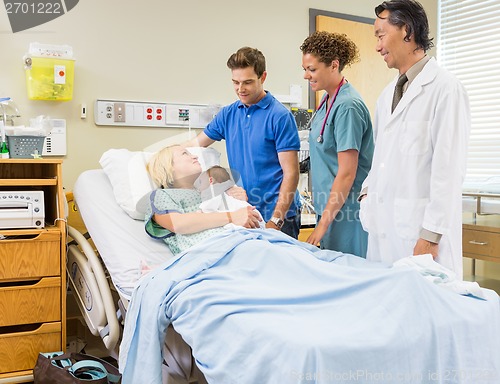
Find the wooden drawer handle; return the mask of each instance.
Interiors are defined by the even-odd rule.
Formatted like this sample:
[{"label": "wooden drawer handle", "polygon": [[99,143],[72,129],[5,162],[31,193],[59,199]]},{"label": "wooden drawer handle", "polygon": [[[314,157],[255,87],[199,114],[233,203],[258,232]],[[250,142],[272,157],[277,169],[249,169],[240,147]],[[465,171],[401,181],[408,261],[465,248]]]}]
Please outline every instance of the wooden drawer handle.
[{"label": "wooden drawer handle", "polygon": [[470,244],[483,246],[488,244],[488,242],[481,242],[473,240],[469,241]]}]

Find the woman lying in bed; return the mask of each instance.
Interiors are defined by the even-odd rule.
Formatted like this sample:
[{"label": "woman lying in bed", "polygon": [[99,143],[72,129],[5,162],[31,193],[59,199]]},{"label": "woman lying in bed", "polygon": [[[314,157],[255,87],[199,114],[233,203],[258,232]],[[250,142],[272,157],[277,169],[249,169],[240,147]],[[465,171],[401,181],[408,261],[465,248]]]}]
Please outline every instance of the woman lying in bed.
[{"label": "woman lying in bed", "polygon": [[[174,254],[178,253],[205,239],[223,231],[223,226],[230,223],[248,228],[259,228],[260,215],[253,206],[245,207],[232,212],[218,212],[204,213],[199,210],[201,199],[200,192],[194,188],[194,183],[202,171],[198,158],[179,145],[175,145],[164,148],[155,154],[148,164],[148,170],[154,181],[162,187],[151,194],[149,207],[146,216],[146,231],[152,237],[164,240]],[[240,187],[234,187],[228,193],[234,197],[246,201],[246,192]]]},{"label": "woman lying in bed", "polygon": [[[128,309],[120,352],[120,369],[123,373],[123,384],[162,383],[162,346],[170,323],[190,347],[197,364],[209,383],[235,383],[324,384],[349,382],[370,383],[393,383],[490,384],[500,382],[500,314],[499,297],[494,291],[484,290],[484,300],[437,287],[434,281],[442,276],[441,270],[428,282],[419,272],[407,267],[389,267],[347,254],[318,248],[298,241],[278,231],[258,229],[254,210],[245,208],[231,214],[231,220],[244,226],[216,233],[181,252],[144,276],[135,290]],[[156,164],[172,164],[173,171],[168,178],[165,168],[152,172],[165,172],[159,184],[172,188],[157,190],[151,198],[153,208],[147,223],[149,232],[163,238],[175,237],[170,246],[180,250],[179,240],[188,241],[187,234],[212,230],[230,221],[225,213],[195,214],[200,197],[192,192],[192,183],[199,168],[196,159],[179,147],[173,147],[171,161]],[[174,196],[175,189],[184,193]]]}]

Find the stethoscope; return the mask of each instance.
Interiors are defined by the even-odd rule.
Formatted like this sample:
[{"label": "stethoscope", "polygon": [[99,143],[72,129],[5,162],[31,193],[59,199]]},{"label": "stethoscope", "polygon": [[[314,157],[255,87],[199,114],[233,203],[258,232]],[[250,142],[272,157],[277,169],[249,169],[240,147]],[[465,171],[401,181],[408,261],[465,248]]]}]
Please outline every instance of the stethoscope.
[{"label": "stethoscope", "polygon": [[[333,99],[326,113],[322,126],[319,136],[317,138],[317,142],[321,144],[322,142],[323,144],[323,137],[326,124],[329,114],[334,104],[341,87],[344,83],[345,82],[347,82],[343,76],[334,94]],[[306,126],[306,129],[311,129],[311,126],[316,114],[328,100],[328,95],[321,100],[319,107],[316,110]]]}]

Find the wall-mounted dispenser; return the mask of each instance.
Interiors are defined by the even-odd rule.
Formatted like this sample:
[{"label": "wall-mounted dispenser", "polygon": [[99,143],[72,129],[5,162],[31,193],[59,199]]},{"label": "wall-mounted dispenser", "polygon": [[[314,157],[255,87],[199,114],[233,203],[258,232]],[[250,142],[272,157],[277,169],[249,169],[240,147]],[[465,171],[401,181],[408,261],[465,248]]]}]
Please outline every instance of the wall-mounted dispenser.
[{"label": "wall-mounted dispenser", "polygon": [[24,56],[28,97],[33,100],[43,100],[66,101],[71,100],[73,95],[74,71],[74,61],[72,47],[65,45],[51,45],[35,43],[31,43],[28,54]]}]

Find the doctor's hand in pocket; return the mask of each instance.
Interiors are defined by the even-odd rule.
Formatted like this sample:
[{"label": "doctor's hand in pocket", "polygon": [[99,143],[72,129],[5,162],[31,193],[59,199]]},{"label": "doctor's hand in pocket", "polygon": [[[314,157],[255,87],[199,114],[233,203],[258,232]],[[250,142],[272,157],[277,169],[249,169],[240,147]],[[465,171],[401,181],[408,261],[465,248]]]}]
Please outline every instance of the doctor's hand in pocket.
[{"label": "doctor's hand in pocket", "polygon": [[421,238],[419,238],[415,246],[413,251],[413,255],[417,255],[430,254],[433,256],[433,259],[436,259],[438,255],[439,249],[439,245],[438,243],[434,243]]}]

